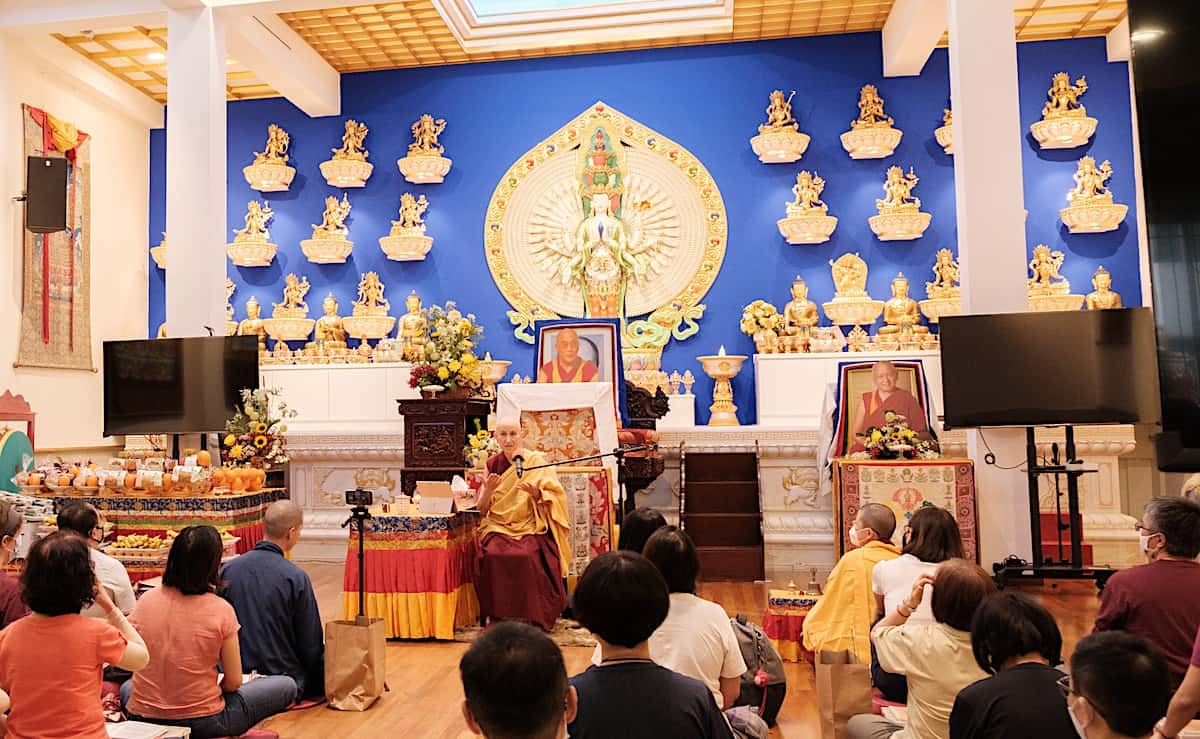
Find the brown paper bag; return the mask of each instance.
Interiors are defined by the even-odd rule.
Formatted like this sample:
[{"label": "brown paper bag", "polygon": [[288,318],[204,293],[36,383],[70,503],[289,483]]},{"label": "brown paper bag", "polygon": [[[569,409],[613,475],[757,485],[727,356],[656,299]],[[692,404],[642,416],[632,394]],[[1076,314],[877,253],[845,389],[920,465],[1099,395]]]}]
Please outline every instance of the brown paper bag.
[{"label": "brown paper bag", "polygon": [[386,629],[382,619],[370,619],[369,624],[360,626],[353,621],[333,621],[326,624],[325,661],[325,692],[329,707],[340,710],[363,711],[370,707],[385,691],[386,666],[385,661]]},{"label": "brown paper bag", "polygon": [[869,665],[860,663],[852,650],[836,651],[820,651],[815,657],[816,687],[819,702],[821,735],[825,739],[843,739],[847,736],[846,725],[851,716],[872,712],[871,690]]}]

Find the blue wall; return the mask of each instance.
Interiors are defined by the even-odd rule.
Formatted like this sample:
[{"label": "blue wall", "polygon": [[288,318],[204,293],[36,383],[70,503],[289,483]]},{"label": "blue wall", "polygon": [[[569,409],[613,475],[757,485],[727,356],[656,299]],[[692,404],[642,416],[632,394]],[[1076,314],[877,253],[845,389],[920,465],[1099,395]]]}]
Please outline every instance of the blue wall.
[{"label": "blue wall", "polygon": [[[888,298],[890,281],[899,270],[912,278],[914,298],[922,299],[936,249],[956,246],[953,163],[932,138],[950,101],[947,51],[937,49],[919,77],[883,79],[879,34],[857,34],[343,75],[343,116],[311,120],[282,98],[229,104],[229,228],[241,227],[246,201],[264,197],[250,189],[239,173],[264,142],[268,123],[280,123],[292,136],[291,158],[298,171],[290,192],[266,195],[276,215],[270,229],[280,251],[270,268],[228,268],[238,288],[234,301],[239,320],[251,294],[267,308],[280,298],[283,276],[292,271],[309,277],[314,318],[325,294],[332,290],[348,313],[360,272],[379,271],[396,315],[413,287],[429,303],[451,300],[482,318],[486,349],[525,373],[532,370],[532,348],[513,339],[505,313],[509,307],[492,280],[482,250],[483,213],[499,177],[523,153],[599,99],[689,148],[709,168],[724,197],[729,219],[729,247],[696,338],[669,344],[663,360],[667,371],[691,369],[697,377],[698,421],[707,421],[711,384],[693,358],[724,344],[730,352],[753,353],[753,343],[736,329],[742,306],[759,297],[783,306],[792,277],[802,274],[818,304],[833,297],[828,260],[855,250],[870,264],[869,292],[877,298]],[[1083,293],[1097,264],[1108,266],[1127,305],[1140,305],[1127,65],[1106,63],[1103,38],[1019,45],[1028,247],[1045,242],[1068,253],[1065,275]],[[375,170],[365,189],[350,190],[352,257],[346,265],[319,266],[307,263],[298,246],[321,216],[324,196],[339,193],[324,183],[317,166],[339,142],[345,118],[363,121],[371,128],[366,141]],[[1038,118],[1051,75],[1061,69],[1087,76],[1091,90],[1084,98],[1090,114],[1102,121],[1090,146],[1058,153],[1039,152],[1026,130]],[[1112,160],[1116,172],[1110,185],[1118,201],[1131,206],[1124,226],[1113,234],[1070,236],[1057,220],[1078,158],[1085,153]],[[935,218],[923,239],[882,244],[867,227],[888,165],[913,166],[921,181],[915,192]],[[789,246],[776,231],[797,170],[814,169],[828,181],[823,198],[840,221],[831,241],[818,246]],[[747,143],[762,118],[768,91],[797,89],[793,112],[813,141],[801,161],[793,165],[760,164]],[[837,139],[856,115],[859,87],[875,82],[904,137],[894,156],[884,160],[851,161]],[[444,184],[421,187],[404,182],[394,163],[406,150],[411,122],[426,111],[449,121],[442,142],[454,165]],[[406,190],[430,199],[426,222],[435,246],[425,263],[388,262],[377,245]],[[151,244],[157,243],[165,218],[164,131],[151,137]],[[749,363],[734,385],[742,422],[754,421],[753,376]],[[151,265],[149,330],[152,336],[164,314],[162,273]]]}]

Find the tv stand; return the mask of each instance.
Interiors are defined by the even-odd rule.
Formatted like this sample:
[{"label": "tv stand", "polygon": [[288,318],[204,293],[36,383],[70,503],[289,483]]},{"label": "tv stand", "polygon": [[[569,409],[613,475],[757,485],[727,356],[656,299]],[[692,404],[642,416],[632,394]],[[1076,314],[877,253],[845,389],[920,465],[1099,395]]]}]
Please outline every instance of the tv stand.
[{"label": "tv stand", "polygon": [[[1065,428],[1065,461],[1060,460],[1056,450],[1048,465],[1041,464],[1038,457],[1033,426],[1026,428],[1027,473],[1032,551],[1032,562],[1026,563],[1011,557],[1001,562],[993,564],[994,578],[999,588],[1004,588],[1008,582],[1019,580],[1075,579],[1094,580],[1101,590],[1115,571],[1106,567],[1085,567],[1083,561],[1082,537],[1078,482],[1080,475],[1097,472],[1095,468],[1077,461],[1073,427],[1068,424]],[[1068,512],[1066,529],[1070,537],[1070,560],[1046,558],[1044,554],[1041,539],[1039,478],[1044,475],[1066,476]],[[1060,514],[1057,526],[1062,527]]]}]

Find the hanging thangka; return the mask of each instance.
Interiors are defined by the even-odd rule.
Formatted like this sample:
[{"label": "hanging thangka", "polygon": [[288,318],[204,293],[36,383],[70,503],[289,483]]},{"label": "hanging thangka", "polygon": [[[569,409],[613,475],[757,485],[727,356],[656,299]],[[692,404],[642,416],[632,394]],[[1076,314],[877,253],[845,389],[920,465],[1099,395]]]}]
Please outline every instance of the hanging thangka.
[{"label": "hanging thangka", "polygon": [[67,161],[67,230],[43,234],[24,230],[20,343],[16,366],[93,370],[90,331],[90,141],[86,134],[40,109],[22,105],[25,156],[64,157]]}]

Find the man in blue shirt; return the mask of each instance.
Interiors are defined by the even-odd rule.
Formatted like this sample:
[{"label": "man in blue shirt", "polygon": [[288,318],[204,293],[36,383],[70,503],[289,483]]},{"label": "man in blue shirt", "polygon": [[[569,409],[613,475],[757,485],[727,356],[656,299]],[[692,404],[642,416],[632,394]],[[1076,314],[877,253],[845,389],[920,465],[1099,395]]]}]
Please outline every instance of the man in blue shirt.
[{"label": "man in blue shirt", "polygon": [[283,556],[298,543],[303,525],[303,511],[291,500],[280,500],[270,505],[265,514],[264,527],[265,538],[249,552],[233,559],[223,570],[224,596],[234,608],[240,625],[239,639],[243,671],[265,675],[286,675],[294,678],[300,696],[324,697],[324,648],[323,629],[311,581],[307,574]]}]

